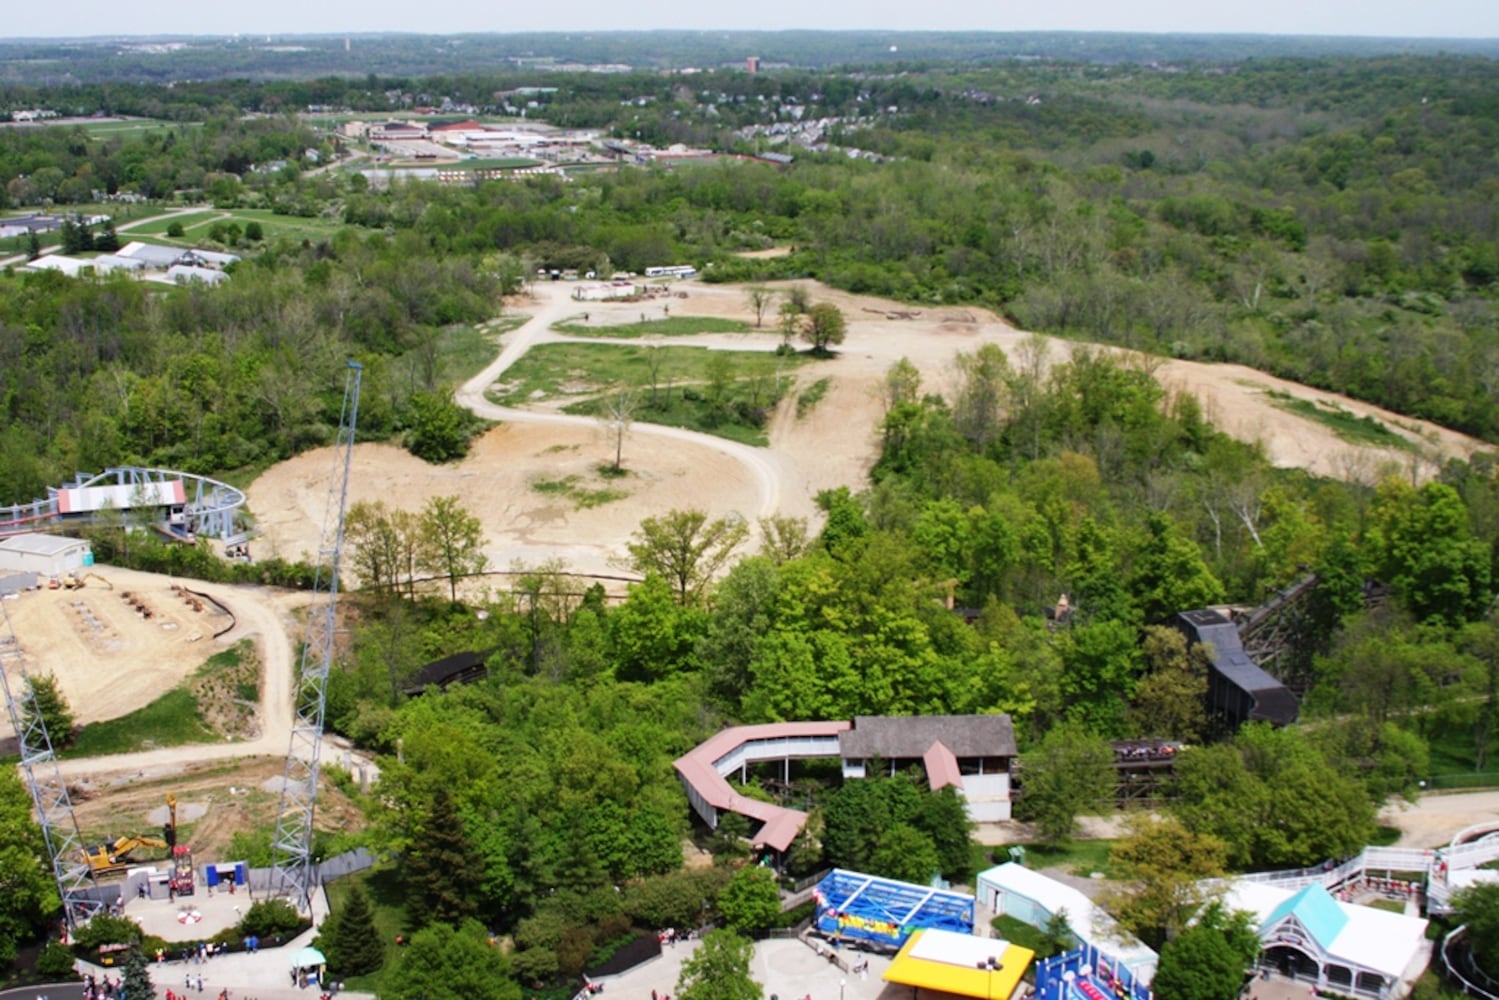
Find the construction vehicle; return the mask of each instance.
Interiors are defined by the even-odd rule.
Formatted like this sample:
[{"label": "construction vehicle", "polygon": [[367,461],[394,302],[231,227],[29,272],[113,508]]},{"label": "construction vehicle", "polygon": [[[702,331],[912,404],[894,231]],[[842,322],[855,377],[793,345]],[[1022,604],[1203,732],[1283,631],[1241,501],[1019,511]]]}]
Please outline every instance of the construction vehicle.
[{"label": "construction vehicle", "polygon": [[62,588],[70,590],[78,589],[83,586],[82,582],[72,574],[70,573],[64,575],[61,579]]},{"label": "construction vehicle", "polygon": [[90,572],[78,579],[78,585],[81,589],[89,578],[97,581],[103,585],[107,590],[114,590],[113,585],[110,581],[96,573]]},{"label": "construction vehicle", "polygon": [[172,851],[172,867],[169,880],[169,887],[176,896],[186,896],[193,895],[195,890],[195,880],[191,849],[187,846],[178,844],[177,813],[177,801],[174,794],[168,792],[167,801],[169,812],[168,822],[163,827],[164,840]]},{"label": "construction vehicle", "polygon": [[127,836],[92,847],[85,846],[82,850],[92,872],[96,876],[121,872],[140,861],[133,856],[136,851],[146,849],[165,849],[168,845],[164,840],[151,837]]}]

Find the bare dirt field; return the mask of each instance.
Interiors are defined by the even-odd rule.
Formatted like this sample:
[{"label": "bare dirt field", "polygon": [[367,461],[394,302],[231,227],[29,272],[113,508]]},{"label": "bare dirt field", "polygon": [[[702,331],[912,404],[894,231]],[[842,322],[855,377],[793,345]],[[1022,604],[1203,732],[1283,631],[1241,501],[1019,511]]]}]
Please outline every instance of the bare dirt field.
[{"label": "bare dirt field", "polygon": [[[664,313],[755,320],[743,288],[686,282],[672,286],[687,297],[639,303],[575,303],[567,283],[542,283],[514,307],[532,318],[504,337],[502,356],[459,392],[459,402],[503,424],[480,439],[467,459],[449,466],[428,466],[393,445],[357,445],[351,474],[350,501],[381,499],[393,507],[416,510],[434,495],[457,494],[485,525],[491,569],[558,558],[578,573],[617,573],[629,537],[643,518],[687,506],[752,520],[770,513],[815,517],[813,498],[820,489],[842,485],[859,489],[876,457],[882,411],[876,388],[891,363],[906,356],[923,372],[925,391],[950,392],[954,355],[994,342],[1014,356],[1027,335],[990,313],[973,307],[926,308],[850,294],[806,282],[814,300],[837,303],[848,319],[848,334],[836,358],[799,369],[798,386],[830,378],[826,397],[800,420],[789,397],[771,422],[769,449],[749,449],[697,434],[636,423],[627,435],[623,454],[631,476],[617,484],[626,497],[586,510],[534,488],[539,480],[590,475],[593,466],[612,455],[603,429],[589,420],[559,414],[544,401],[524,410],[503,409],[485,400],[484,390],[533,344],[566,339],[548,330],[557,321],[622,324]],[[1428,476],[1446,456],[1469,456],[1483,443],[1348,399],[1290,383],[1238,366],[1141,359],[1170,391],[1197,395],[1209,420],[1237,438],[1261,442],[1274,464],[1370,483],[1384,470]],[[318,450],[269,469],[247,491],[269,551],[292,558],[315,550],[333,464],[329,450]],[[1413,452],[1349,444],[1325,426],[1275,406],[1270,391],[1335,406],[1357,416],[1370,416],[1412,443]],[[772,350],[778,341],[767,320],[764,332],[639,340],[631,343],[699,344],[715,349]],[[1065,359],[1068,343],[1050,340],[1050,360]]]},{"label": "bare dirt field", "polygon": [[232,644],[232,640],[215,640],[214,634],[234,625],[234,618],[219,604],[199,601],[195,610],[191,596],[175,589],[179,584],[167,577],[99,567],[81,590],[45,589],[25,593],[7,602],[12,624],[31,673],[53,674],[81,724],[114,718],[149,704],[193,673],[208,657]]}]

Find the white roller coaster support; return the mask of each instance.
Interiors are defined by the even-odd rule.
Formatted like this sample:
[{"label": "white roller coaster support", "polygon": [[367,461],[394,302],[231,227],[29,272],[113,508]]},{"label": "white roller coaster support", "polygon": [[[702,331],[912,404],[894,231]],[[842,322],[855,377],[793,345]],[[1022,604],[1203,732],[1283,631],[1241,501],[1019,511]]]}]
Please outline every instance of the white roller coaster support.
[{"label": "white roller coaster support", "polygon": [[301,652],[294,695],[295,711],[273,843],[272,895],[286,897],[303,913],[311,913],[311,895],[316,882],[312,842],[328,676],[332,665],[344,517],[352,453],[356,429],[362,365],[349,362],[336,450],[336,465],[330,486],[320,541],[312,607],[309,613],[306,638]]}]

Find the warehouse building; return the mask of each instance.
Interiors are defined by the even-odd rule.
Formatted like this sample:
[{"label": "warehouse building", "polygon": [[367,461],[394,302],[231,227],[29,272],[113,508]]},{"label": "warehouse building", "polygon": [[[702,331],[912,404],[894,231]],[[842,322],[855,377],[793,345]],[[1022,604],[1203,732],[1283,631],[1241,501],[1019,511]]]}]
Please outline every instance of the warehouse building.
[{"label": "warehouse building", "polygon": [[36,533],[27,533],[10,536],[0,541],[0,574],[33,573],[45,577],[58,577],[77,572],[84,567],[92,565],[92,555],[89,543],[85,540],[62,536]]}]

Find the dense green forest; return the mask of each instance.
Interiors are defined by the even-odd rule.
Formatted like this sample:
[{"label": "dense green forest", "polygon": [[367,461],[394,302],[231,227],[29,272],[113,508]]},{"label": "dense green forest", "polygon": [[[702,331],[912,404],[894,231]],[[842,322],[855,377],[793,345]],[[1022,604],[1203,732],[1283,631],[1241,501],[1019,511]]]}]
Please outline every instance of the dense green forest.
[{"label": "dense green forest", "polygon": [[[432,461],[457,456],[477,426],[452,404],[451,385],[495,347],[481,326],[538,266],[607,272],[687,259],[715,282],[814,277],[841,288],[930,304],[984,304],[1037,331],[1143,350],[1137,361],[1080,343],[1064,361],[1046,366],[1042,342],[960,354],[950,386],[925,385],[914,365],[896,364],[883,381],[880,458],[866,487],[821,494],[822,526],[774,521],[764,551],[665,578],[661,548],[672,536],[706,552],[735,529],[683,510],[643,524],[630,553],[641,580],[613,604],[559,565],[532,566],[511,591],[477,608],[391,572],[348,601],[352,632],[330,684],[329,723],[382,758],[364,841],[407,864],[381,903],[422,934],[383,985],[386,996],[423,996],[445,956],[485,952],[471,917],[513,937],[517,951],[483,996],[566,982],[636,926],[690,926],[707,912],[748,933],[768,928],[734,825],[697,837],[722,865],[683,872],[682,837],[694,833],[670,761],[725,723],[874,714],[1008,712],[1025,751],[1026,811],[1055,840],[1104,793],[1062,776],[1089,771],[1100,741],[1137,735],[1185,740],[1170,818],[1232,869],[1316,863],[1367,843],[1378,804],[1429,777],[1439,756],[1456,770],[1487,771],[1499,708],[1499,481],[1492,457],[1446,465],[1432,482],[1343,483],[1272,468],[1257,448],[1218,433],[1193,397],[1164,391],[1146,355],[1240,361],[1499,442],[1499,236],[1494,63],[1476,56],[1274,57],[1169,72],[1137,63],[985,62],[854,72],[544,75],[183,84],[169,89],[131,83],[4,91],[0,104],[160,114],[170,124],[135,135],[70,126],[0,131],[0,192],[13,209],[83,206],[120,194],[305,220],[304,236],[219,232],[245,258],[222,286],[151,289],[132,280],[11,271],[0,278],[0,502],[25,501],[79,470],[133,462],[241,477],[330,438],[340,402],[326,376],[352,356],[366,365],[360,436],[398,439]],[[426,98],[483,103],[520,82],[558,86],[538,114],[633,139],[695,142],[732,155],[712,162],[449,186],[409,182],[378,189],[356,171],[313,170],[340,149],[295,112],[315,103],[391,113]],[[813,806],[813,823],[786,861],[795,875],[836,863],[914,879],[968,876],[979,862],[947,796],[908,776],[844,786],[814,772],[784,796]],[[1250,605],[1312,573],[1319,583],[1281,678],[1304,694],[1305,727],[1221,733],[1204,714],[1202,657],[1154,626],[1175,611],[1220,602]],[[351,517],[351,556],[366,567],[427,547],[433,520],[375,508]],[[490,677],[450,692],[406,693],[420,666],[445,654],[486,651]],[[753,158],[775,145],[766,126],[827,119],[819,139],[783,168]],[[767,261],[735,255],[775,244],[795,251]],[[1045,614],[1065,592],[1074,611],[1061,623]]]}]

